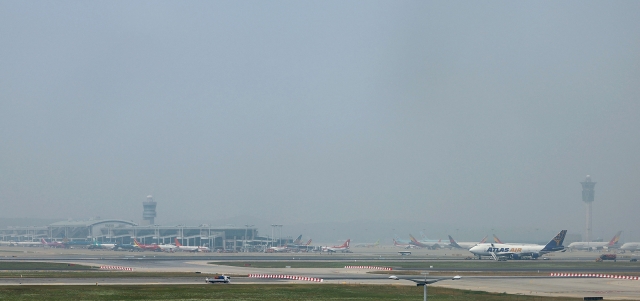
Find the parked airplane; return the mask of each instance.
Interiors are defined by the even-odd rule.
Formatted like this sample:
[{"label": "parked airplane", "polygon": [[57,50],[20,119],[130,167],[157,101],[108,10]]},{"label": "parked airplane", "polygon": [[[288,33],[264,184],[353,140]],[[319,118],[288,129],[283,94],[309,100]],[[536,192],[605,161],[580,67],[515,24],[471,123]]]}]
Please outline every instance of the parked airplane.
[{"label": "parked airplane", "polygon": [[159,252],[163,250],[156,244],[143,244],[139,243],[134,237],[134,245],[139,248],[143,250],[147,250]]},{"label": "parked airplane", "polygon": [[41,240],[41,244],[44,246],[58,248],[65,248],[66,246],[64,243],[55,241],[51,242],[50,243],[46,241],[46,240],[42,238]]},{"label": "parked airplane", "polygon": [[334,252],[350,252],[349,249],[350,239],[347,239],[343,244],[339,246],[328,247],[323,247],[322,250],[323,251],[336,253]]},{"label": "parked airplane", "polygon": [[407,249],[412,248],[415,246],[409,243],[400,243],[395,239],[393,239],[394,243],[394,246],[403,248]]},{"label": "parked airplane", "polygon": [[564,251],[564,247],[562,244],[564,240],[567,230],[563,230],[555,236],[551,241],[544,246],[540,245],[524,244],[503,244],[489,243],[479,244],[468,250],[480,259],[483,256],[492,256],[494,260],[498,260],[499,257],[507,257],[513,259],[520,259],[523,257],[528,257],[535,259],[544,254],[556,251]]},{"label": "parked airplane", "polygon": [[598,250],[602,249],[615,248],[619,240],[622,231],[618,231],[614,237],[608,242],[573,242],[566,247],[573,250]]},{"label": "parked airplane", "polygon": [[176,245],[170,244],[157,244],[158,247],[163,251],[168,252],[172,252],[176,249]]},{"label": "parked airplane", "polygon": [[504,244],[503,243],[495,234],[494,235],[493,233],[494,243]]},{"label": "parked airplane", "polygon": [[114,250],[125,250],[132,251],[139,250],[137,246],[134,244],[116,244],[114,248]]},{"label": "parked airplane", "polygon": [[41,246],[42,244],[42,242],[38,241],[0,241],[0,245],[17,246]]},{"label": "parked airplane", "polygon": [[431,240],[419,241],[414,237],[410,234],[411,244],[412,244],[418,247],[432,249],[436,249],[441,247],[440,244],[441,240],[435,241],[436,240]]},{"label": "parked airplane", "polygon": [[267,252],[286,252],[290,251],[290,250],[287,244],[283,245],[285,246],[274,246],[267,249]]},{"label": "parked airplane", "polygon": [[292,243],[292,245],[300,245],[302,242],[302,234],[298,236]]},{"label": "parked airplane", "polygon": [[375,243],[364,243],[356,244],[355,247],[368,247],[366,248],[378,247],[380,242],[379,238]]},{"label": "parked airplane", "polygon": [[185,246],[181,245],[177,238],[174,238],[175,246],[175,247],[177,250],[194,252],[207,252],[211,250],[207,247],[203,246]]},{"label": "parked airplane", "polygon": [[91,241],[81,240],[70,240],[68,241],[63,241],[63,243],[67,246],[65,247],[74,248],[81,248],[90,247],[92,243]]},{"label": "parked airplane", "polygon": [[634,252],[638,250],[640,250],[640,242],[626,242],[628,243],[624,243],[620,248],[620,250]]},{"label": "parked airplane", "polygon": [[468,250],[476,245],[485,243],[487,238],[487,236],[484,237],[481,241],[477,243],[473,242],[456,242],[449,234],[450,246],[456,248],[464,249]]},{"label": "parked airplane", "polygon": [[102,243],[97,241],[93,241],[89,248],[94,249],[115,249],[116,245],[117,244],[111,243]]},{"label": "parked airplane", "polygon": [[308,250],[311,246],[312,239],[310,239],[305,243],[301,243],[295,244],[288,247],[293,251],[295,251]]}]

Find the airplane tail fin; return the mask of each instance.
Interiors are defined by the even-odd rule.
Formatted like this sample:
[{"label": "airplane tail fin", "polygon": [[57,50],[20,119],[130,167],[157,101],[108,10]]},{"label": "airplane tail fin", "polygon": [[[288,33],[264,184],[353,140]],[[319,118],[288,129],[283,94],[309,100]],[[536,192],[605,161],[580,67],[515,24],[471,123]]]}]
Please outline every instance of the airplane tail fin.
[{"label": "airplane tail fin", "polygon": [[563,242],[565,238],[567,230],[562,230],[543,248],[543,250],[548,251],[553,251],[560,250],[564,249]]},{"label": "airplane tail fin", "polygon": [[307,243],[306,242],[306,246],[307,246],[311,245],[312,239],[309,239]]},{"label": "airplane tail fin", "polygon": [[618,243],[619,240],[621,235],[622,231],[618,231],[617,233],[607,245],[608,246],[612,246]]},{"label": "airplane tail fin", "polygon": [[301,243],[302,238],[302,234],[298,236],[293,242],[294,245],[297,245]]},{"label": "airplane tail fin", "polygon": [[494,234],[493,233],[494,242],[496,243],[503,244],[503,242]]},{"label": "airplane tail fin", "polygon": [[138,240],[134,238],[134,245],[138,247],[140,247],[140,245],[138,241],[136,241]]},{"label": "airplane tail fin", "polygon": [[487,235],[485,235],[485,237],[478,243],[481,244],[485,243],[487,239]]},{"label": "airplane tail fin", "polygon": [[416,237],[414,237],[410,234],[409,233],[410,240],[415,243],[418,241],[414,238]]},{"label": "airplane tail fin", "polygon": [[48,243],[43,239],[45,238],[41,238],[41,243],[46,245]]},{"label": "airplane tail fin", "polygon": [[174,237],[174,240],[176,247],[181,247],[182,246],[176,237],[175,239]]},{"label": "airplane tail fin", "polygon": [[347,239],[347,242],[346,240],[343,246],[347,248],[349,248],[350,240],[351,239]]},{"label": "airplane tail fin", "polygon": [[448,238],[449,236],[450,245],[457,248],[462,248],[462,247],[458,245],[456,241],[449,235]]}]

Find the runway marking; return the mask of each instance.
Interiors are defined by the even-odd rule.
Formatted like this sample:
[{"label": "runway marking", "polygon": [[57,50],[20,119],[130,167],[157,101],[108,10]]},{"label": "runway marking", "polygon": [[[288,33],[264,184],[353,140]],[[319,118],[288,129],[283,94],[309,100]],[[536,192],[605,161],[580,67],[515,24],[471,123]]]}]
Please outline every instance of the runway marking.
[{"label": "runway marking", "polygon": [[134,269],[130,267],[116,266],[100,266],[100,269],[103,270],[116,270],[131,271]]},{"label": "runway marking", "polygon": [[371,266],[345,266],[346,269],[367,269],[380,270],[391,271],[392,269],[391,267],[387,267]]},{"label": "runway marking", "polygon": [[266,274],[249,274],[248,277],[251,278],[263,278],[280,279],[297,280],[308,281],[317,282],[321,282],[325,281],[321,278],[311,277],[298,276],[288,275]]}]

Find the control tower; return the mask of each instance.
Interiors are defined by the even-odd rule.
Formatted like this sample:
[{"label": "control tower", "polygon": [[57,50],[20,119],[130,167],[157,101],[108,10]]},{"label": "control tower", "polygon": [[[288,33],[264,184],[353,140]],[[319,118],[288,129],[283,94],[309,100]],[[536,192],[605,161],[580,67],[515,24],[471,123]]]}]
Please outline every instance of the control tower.
[{"label": "control tower", "polygon": [[582,199],[584,203],[585,201],[586,207],[586,237],[585,241],[590,243],[592,236],[592,204],[594,200],[594,187],[597,182],[592,182],[590,175],[587,175],[585,181],[581,182],[583,190],[582,191]]},{"label": "control tower", "polygon": [[156,216],[156,207],[157,203],[152,199],[154,198],[150,195],[148,196],[147,197],[147,201],[143,202],[143,220],[142,224],[147,225],[153,225],[155,224],[154,219]]}]

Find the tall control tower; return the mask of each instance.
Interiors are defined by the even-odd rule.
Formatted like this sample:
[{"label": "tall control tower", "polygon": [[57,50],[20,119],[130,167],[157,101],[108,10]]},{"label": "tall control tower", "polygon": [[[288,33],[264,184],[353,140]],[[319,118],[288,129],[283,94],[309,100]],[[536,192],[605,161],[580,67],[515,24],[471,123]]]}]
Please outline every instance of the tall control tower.
[{"label": "tall control tower", "polygon": [[585,201],[586,207],[586,237],[585,241],[590,243],[592,236],[592,204],[594,200],[594,187],[597,182],[592,182],[590,175],[587,175],[585,181],[581,182],[583,190],[582,191],[582,199],[584,203]]},{"label": "tall control tower", "polygon": [[143,224],[148,225],[153,225],[155,224],[154,219],[156,216],[156,207],[157,203],[152,199],[154,198],[151,195],[147,196],[147,201],[143,202]]}]

